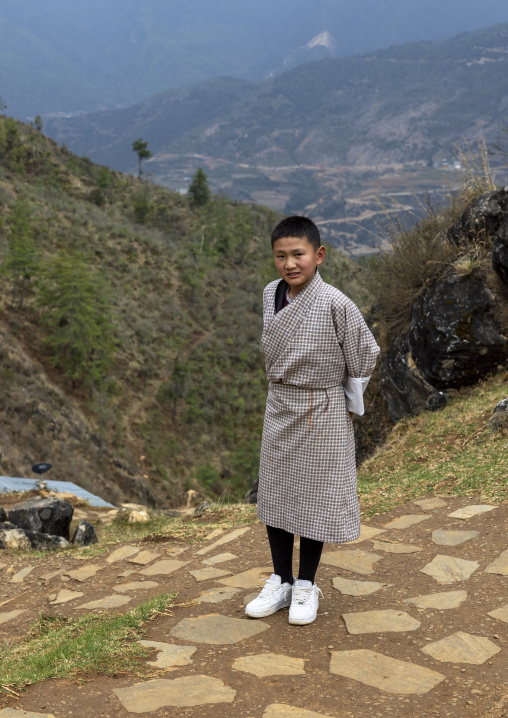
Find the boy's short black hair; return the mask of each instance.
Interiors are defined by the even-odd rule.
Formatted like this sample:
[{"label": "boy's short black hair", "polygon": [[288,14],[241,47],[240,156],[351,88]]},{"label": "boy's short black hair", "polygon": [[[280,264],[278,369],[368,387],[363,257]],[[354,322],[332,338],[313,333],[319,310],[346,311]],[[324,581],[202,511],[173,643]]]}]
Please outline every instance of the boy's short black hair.
[{"label": "boy's short black hair", "polygon": [[292,237],[305,237],[312,246],[316,252],[321,245],[321,239],[319,230],[315,223],[307,217],[299,216],[291,216],[284,219],[278,223],[272,232],[271,237],[271,242],[272,250],[275,241],[281,238]]}]

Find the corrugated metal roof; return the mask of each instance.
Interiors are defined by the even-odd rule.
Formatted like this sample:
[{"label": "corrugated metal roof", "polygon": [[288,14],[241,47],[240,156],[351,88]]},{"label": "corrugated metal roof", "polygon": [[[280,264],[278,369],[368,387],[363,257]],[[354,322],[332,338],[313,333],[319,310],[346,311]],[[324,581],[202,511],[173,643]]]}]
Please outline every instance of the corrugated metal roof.
[{"label": "corrugated metal roof", "polygon": [[[48,489],[57,492],[70,492],[78,497],[86,500],[93,506],[115,508],[114,506],[84,489],[71,482],[61,481],[54,481],[43,479],[47,485]],[[37,490],[37,483],[40,479],[15,478],[11,477],[0,476],[0,493]]]}]

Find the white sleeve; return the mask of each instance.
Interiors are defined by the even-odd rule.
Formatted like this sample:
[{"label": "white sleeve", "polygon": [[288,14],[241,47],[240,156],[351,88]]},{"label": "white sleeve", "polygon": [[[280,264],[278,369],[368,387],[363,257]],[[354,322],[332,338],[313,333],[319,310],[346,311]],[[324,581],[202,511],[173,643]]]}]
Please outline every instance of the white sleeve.
[{"label": "white sleeve", "polygon": [[368,377],[358,378],[348,377],[344,386],[344,391],[346,399],[346,405],[349,412],[352,412],[360,416],[364,414],[364,408],[363,395],[371,377]]}]

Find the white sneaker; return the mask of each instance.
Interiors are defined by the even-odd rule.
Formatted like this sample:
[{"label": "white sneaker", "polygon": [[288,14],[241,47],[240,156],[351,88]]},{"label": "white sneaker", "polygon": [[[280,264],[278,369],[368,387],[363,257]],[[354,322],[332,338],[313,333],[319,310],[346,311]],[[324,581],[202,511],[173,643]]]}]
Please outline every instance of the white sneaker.
[{"label": "white sneaker", "polygon": [[281,584],[281,577],[273,573],[270,578],[266,580],[265,585],[258,596],[247,604],[245,611],[246,615],[255,618],[261,618],[271,615],[281,609],[291,605],[292,585],[288,583]]},{"label": "white sneaker", "polygon": [[310,581],[297,579],[293,586],[292,599],[289,614],[289,624],[303,625],[310,624],[316,620],[319,603],[319,594],[323,595],[318,586]]}]

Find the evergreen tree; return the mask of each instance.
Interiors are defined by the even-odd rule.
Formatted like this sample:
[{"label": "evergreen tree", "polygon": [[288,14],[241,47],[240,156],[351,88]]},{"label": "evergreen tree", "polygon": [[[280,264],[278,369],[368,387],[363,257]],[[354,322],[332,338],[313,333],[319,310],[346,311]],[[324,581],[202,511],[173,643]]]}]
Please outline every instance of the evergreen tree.
[{"label": "evergreen tree", "polygon": [[55,259],[46,271],[40,293],[40,305],[43,310],[42,321],[47,331],[46,342],[53,356],[53,364],[60,368],[70,377],[74,388],[79,385],[84,385],[91,389],[102,385],[113,360],[114,343],[110,302],[105,282],[99,274],[91,271],[81,256],[62,254]]},{"label": "evergreen tree", "polygon": [[211,195],[206,174],[205,173],[202,168],[198,168],[192,180],[188,190],[188,193],[191,199],[192,204],[196,206],[202,206],[208,203]]},{"label": "evergreen tree", "polygon": [[142,173],[142,160],[152,157],[152,153],[148,150],[147,143],[140,138],[132,143],[132,147],[133,151],[137,153],[139,161],[138,178],[141,178]]},{"label": "evergreen tree", "polygon": [[22,308],[25,295],[38,265],[38,253],[33,237],[33,231],[30,220],[30,212],[28,204],[22,200],[18,200],[15,204],[12,213],[8,235],[8,244],[6,256],[1,272],[10,277],[13,286],[12,290],[11,307],[15,304],[17,298],[19,308]]}]

